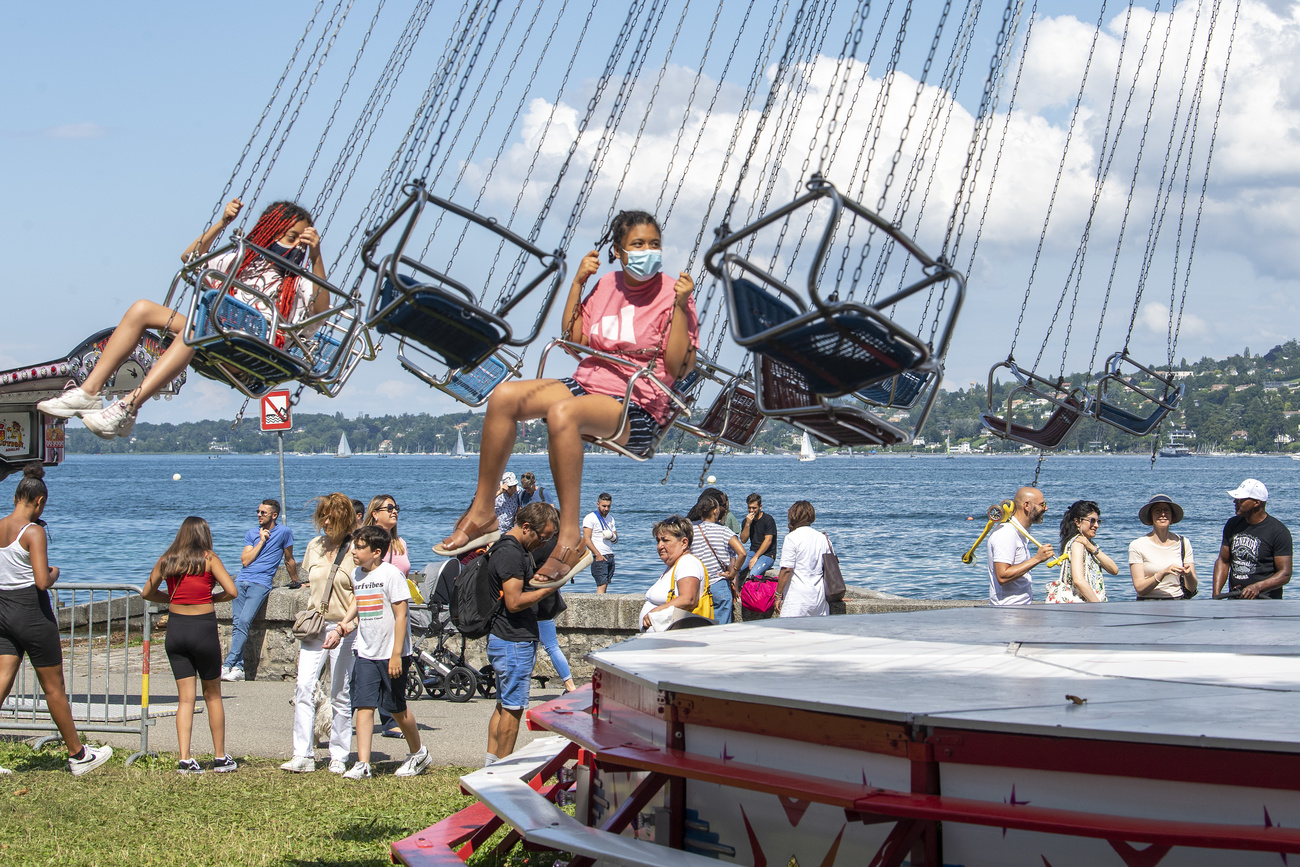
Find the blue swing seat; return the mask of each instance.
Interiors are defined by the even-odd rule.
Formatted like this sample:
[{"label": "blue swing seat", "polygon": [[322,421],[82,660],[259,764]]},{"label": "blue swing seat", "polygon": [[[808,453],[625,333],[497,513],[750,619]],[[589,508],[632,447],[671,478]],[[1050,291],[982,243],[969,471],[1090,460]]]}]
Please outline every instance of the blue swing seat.
[{"label": "blue swing seat", "polygon": [[1149,416],[1144,418],[1118,406],[1104,401],[1098,401],[1095,412],[1097,419],[1135,436],[1146,436],[1156,429],[1156,428],[1171,411],[1167,406],[1157,405],[1155,410]]},{"label": "blue swing seat", "polygon": [[[254,307],[218,290],[207,290],[202,295],[198,305],[191,336],[187,342],[198,343],[190,366],[202,376],[221,382],[228,382],[232,371],[252,390],[263,394],[276,385],[299,378],[307,373],[305,361],[297,364],[287,353],[268,352],[268,324],[265,316]],[[213,317],[219,323],[220,333],[212,323]]]},{"label": "blue swing seat", "polygon": [[422,284],[407,275],[396,275],[401,287],[396,287],[391,277],[384,274],[379,302],[380,309],[397,304],[374,324],[378,331],[408,338],[426,347],[450,368],[472,368],[484,362],[496,349],[510,340],[511,335],[497,320],[476,307],[431,285]]},{"label": "blue swing seat", "polygon": [[[903,340],[898,333],[861,311],[843,312],[830,317],[818,313],[801,315],[793,307],[747,278],[737,277],[729,281],[735,318],[732,323],[740,342],[752,351],[799,370],[812,392],[819,395],[836,396],[854,392],[925,363],[930,357],[925,346]],[[787,330],[778,327],[802,318],[809,321]],[[778,329],[768,338],[760,335]]]},{"label": "blue swing seat", "polygon": [[932,380],[933,374],[927,371],[907,370],[889,380],[875,384],[857,392],[858,397],[869,403],[887,407],[904,408],[911,408],[915,406],[921,395]]},{"label": "blue swing seat", "polygon": [[513,373],[513,368],[497,355],[491,355],[477,366],[454,371],[440,388],[472,407],[486,402],[492,391]]}]

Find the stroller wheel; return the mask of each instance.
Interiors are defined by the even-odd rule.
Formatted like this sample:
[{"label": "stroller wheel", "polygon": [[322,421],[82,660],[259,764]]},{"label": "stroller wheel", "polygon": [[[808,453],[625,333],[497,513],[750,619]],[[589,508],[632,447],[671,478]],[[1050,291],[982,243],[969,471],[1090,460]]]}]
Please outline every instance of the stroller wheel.
[{"label": "stroller wheel", "polygon": [[474,694],[478,685],[475,672],[470,668],[463,666],[458,666],[452,670],[446,678],[447,698],[458,703],[467,702]]},{"label": "stroller wheel", "polygon": [[477,688],[479,692],[483,697],[488,698],[492,697],[496,691],[496,681],[495,672],[491,665],[486,665],[479,669],[477,680]]},{"label": "stroller wheel", "polygon": [[414,663],[412,671],[408,672],[406,688],[406,697],[408,701],[411,701],[419,699],[424,689],[425,670],[422,664],[417,658]]}]

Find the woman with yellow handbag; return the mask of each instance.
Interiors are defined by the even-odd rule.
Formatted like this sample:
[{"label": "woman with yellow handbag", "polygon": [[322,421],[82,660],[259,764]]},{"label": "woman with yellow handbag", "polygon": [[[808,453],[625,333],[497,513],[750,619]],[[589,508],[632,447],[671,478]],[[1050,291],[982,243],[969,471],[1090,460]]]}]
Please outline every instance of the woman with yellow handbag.
[{"label": "woman with yellow handbag", "polygon": [[680,609],[712,620],[714,616],[714,601],[708,586],[708,573],[702,562],[690,552],[693,536],[692,522],[683,517],[674,515],[656,524],[652,532],[657,544],[657,552],[666,566],[662,576],[646,593],[646,602],[642,608],[640,620],[643,631],[652,629],[652,614],[670,609]]}]

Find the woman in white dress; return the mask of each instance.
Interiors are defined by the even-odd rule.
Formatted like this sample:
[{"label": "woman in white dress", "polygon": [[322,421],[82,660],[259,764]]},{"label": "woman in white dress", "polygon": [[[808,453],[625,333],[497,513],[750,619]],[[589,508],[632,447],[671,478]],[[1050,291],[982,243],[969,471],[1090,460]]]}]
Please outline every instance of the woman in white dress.
[{"label": "woman in white dress", "polygon": [[642,631],[651,630],[651,613],[675,607],[690,612],[697,607],[702,593],[707,593],[708,575],[703,563],[690,552],[693,539],[693,529],[690,521],[682,516],[674,515],[656,524],[652,532],[657,544],[657,552],[666,566],[662,576],[646,593],[646,601],[640,613]]},{"label": "woman in white dress", "polygon": [[832,550],[827,535],[812,528],[817,513],[811,503],[805,500],[795,501],[788,511],[788,532],[781,545],[777,591],[774,597],[774,613],[780,617],[824,616],[829,614],[829,604],[826,599],[823,581],[823,556]]}]

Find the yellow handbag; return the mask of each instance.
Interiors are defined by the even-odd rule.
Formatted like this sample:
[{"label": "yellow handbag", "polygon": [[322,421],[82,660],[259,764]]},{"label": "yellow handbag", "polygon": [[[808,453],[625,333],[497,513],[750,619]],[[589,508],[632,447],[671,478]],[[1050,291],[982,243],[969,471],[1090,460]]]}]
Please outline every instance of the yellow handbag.
[{"label": "yellow handbag", "polygon": [[[702,580],[702,592],[697,604],[691,613],[705,617],[711,620],[715,620],[714,600],[709,583],[707,567],[704,567],[705,576]],[[668,596],[670,603],[676,596],[676,583],[675,578],[676,564],[674,564],[670,577],[670,590]]]}]

